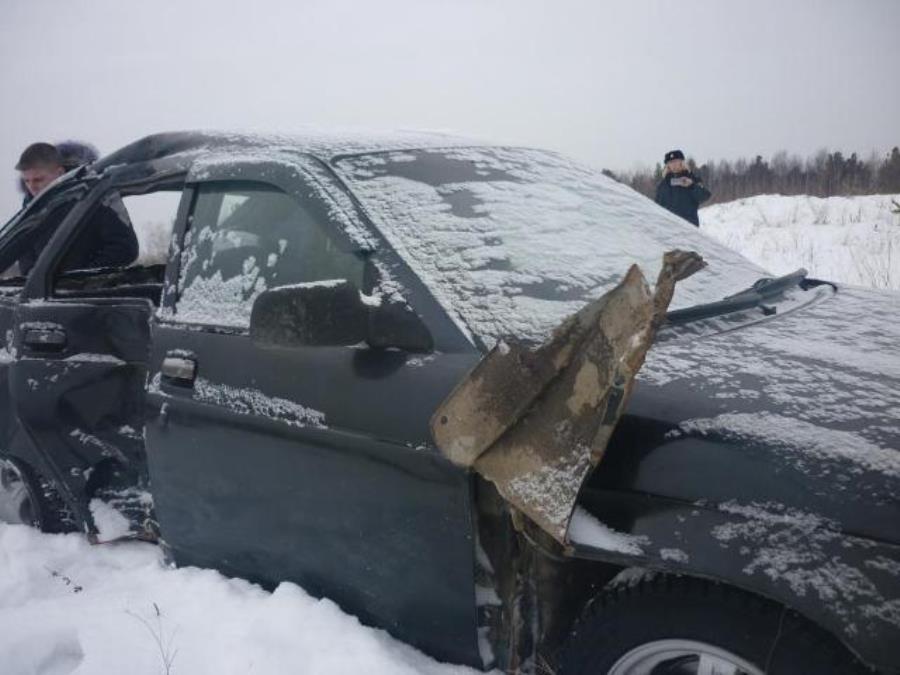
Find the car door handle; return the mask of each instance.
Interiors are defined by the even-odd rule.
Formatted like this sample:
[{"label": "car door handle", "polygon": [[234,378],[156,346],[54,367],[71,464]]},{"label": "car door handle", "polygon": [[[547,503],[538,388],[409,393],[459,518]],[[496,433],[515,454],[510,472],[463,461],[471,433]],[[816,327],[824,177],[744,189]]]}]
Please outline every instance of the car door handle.
[{"label": "car door handle", "polygon": [[32,351],[39,352],[56,352],[64,350],[68,341],[64,330],[53,328],[29,328],[24,331],[22,342],[25,347]]},{"label": "car door handle", "polygon": [[163,360],[161,370],[163,377],[173,384],[187,386],[192,385],[196,377],[197,369],[197,363],[195,359],[179,355],[173,355],[169,354]]}]

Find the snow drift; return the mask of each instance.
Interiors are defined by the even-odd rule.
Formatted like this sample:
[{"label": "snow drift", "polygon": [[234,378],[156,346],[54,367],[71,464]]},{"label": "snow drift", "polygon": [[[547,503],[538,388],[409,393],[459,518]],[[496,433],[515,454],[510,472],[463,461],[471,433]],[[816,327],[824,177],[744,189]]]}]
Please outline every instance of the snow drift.
[{"label": "snow drift", "polygon": [[892,199],[900,202],[900,195],[876,195],[820,198],[807,196],[762,195],[703,208],[700,212],[701,230],[726,245],[774,273],[782,274],[804,267],[814,277],[832,281],[881,289],[900,289],[900,215],[892,213]]},{"label": "snow drift", "polygon": [[11,675],[107,675],[114,672],[141,675],[215,673],[219,675],[254,673],[277,674],[463,675],[468,669],[440,664],[378,630],[366,628],[327,599],[315,600],[294,584],[282,583],[272,594],[248,582],[225,577],[213,571],[194,568],[170,569],[163,564],[161,550],[150,544],[130,543],[90,546],[82,535],[46,535],[27,527],[0,523],[0,652],[3,656],[2,672]]}]

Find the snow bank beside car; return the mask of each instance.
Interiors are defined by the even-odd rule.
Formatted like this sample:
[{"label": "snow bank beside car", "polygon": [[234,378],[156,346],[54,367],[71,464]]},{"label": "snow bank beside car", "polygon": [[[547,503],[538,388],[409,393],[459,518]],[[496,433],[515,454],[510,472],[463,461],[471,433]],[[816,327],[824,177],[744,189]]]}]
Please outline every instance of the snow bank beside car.
[{"label": "snow bank beside car", "polygon": [[380,631],[365,627],[328,600],[315,600],[294,584],[283,583],[271,594],[243,580],[229,579],[213,571],[194,568],[172,569],[164,566],[160,548],[149,544],[126,543],[92,546],[80,535],[47,535],[26,527],[0,523],[0,652],[3,656],[2,672],[18,675],[104,675],[120,673],[155,675],[165,672],[164,657],[171,657],[171,674],[284,674],[460,675],[474,671],[440,664]]},{"label": "snow bank beside car", "polygon": [[882,289],[900,289],[900,215],[892,213],[891,199],[900,201],[900,195],[876,195],[820,198],[807,196],[762,195],[703,208],[700,212],[701,230],[774,273],[783,274],[804,266],[813,277],[850,284]]}]

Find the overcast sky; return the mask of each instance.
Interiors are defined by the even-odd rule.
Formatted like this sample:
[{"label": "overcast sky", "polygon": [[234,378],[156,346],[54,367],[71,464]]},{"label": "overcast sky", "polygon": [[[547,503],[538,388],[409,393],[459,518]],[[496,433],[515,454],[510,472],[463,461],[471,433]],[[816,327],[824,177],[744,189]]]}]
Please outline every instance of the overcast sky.
[{"label": "overcast sky", "polygon": [[72,138],[91,140],[105,153],[150,132],[184,128],[229,128],[286,131],[303,124],[454,130],[477,137],[561,150],[603,168],[626,169],[658,161],[665,150],[678,147],[699,158],[730,158],[785,149],[805,155],[819,148],[882,152],[900,143],[900,0],[768,0],[535,2],[523,0],[317,0],[249,1],[3,0],[0,4],[0,82],[2,86],[0,168],[0,221],[18,204],[12,167],[28,142]]}]

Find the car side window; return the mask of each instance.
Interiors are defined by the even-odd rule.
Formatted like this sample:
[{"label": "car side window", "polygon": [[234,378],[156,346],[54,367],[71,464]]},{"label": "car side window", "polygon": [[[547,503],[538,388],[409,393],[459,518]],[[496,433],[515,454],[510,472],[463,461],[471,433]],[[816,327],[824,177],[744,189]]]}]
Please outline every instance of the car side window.
[{"label": "car side window", "polygon": [[179,186],[157,191],[135,194],[124,194],[121,198],[121,203],[138,239],[138,257],[135,264],[146,265],[166,264],[169,244],[182,194],[183,187]]},{"label": "car side window", "polygon": [[[144,297],[159,306],[168,255],[167,251],[183,191],[183,178],[173,178],[168,181],[152,185],[123,186],[109,190],[101,195],[78,223],[74,236],[66,243],[55,265],[51,291],[54,296],[105,297]],[[19,265],[30,269],[28,254],[36,261],[62,221],[58,218],[44,227],[44,239],[20,255]]]},{"label": "car side window", "polygon": [[[58,275],[70,272],[106,268],[121,269],[133,264],[137,258],[139,245],[128,213],[123,205],[121,196],[116,190],[107,194],[94,205],[82,220],[78,234],[67,244],[65,253],[57,269]],[[48,227],[47,240],[61,223],[56,223],[52,230]],[[39,250],[35,252],[38,257],[41,253]],[[46,240],[41,248],[47,244]]]},{"label": "car side window", "polygon": [[174,313],[177,320],[192,323],[248,328],[253,301],[265,290],[294,284],[344,278],[362,288],[364,261],[360,256],[339,246],[330,234],[336,228],[323,205],[309,201],[305,203],[273,186],[261,183],[239,181],[208,182],[199,185],[192,208],[181,256],[177,298]]}]

